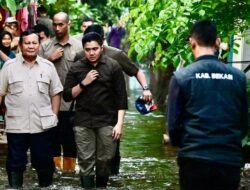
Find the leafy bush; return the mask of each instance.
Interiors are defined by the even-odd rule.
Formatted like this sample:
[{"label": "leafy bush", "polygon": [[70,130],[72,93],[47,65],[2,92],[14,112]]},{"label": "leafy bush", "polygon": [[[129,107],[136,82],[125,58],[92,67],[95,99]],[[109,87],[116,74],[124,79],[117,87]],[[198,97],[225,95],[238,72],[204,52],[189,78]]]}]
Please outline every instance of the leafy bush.
[{"label": "leafy bush", "polygon": [[[248,101],[249,102],[248,107],[248,117],[250,114],[250,80],[248,80],[247,87]],[[250,145],[250,131],[249,129],[248,135],[243,139],[242,144],[243,146],[248,145]],[[249,127],[250,125],[250,119],[249,121]]]}]

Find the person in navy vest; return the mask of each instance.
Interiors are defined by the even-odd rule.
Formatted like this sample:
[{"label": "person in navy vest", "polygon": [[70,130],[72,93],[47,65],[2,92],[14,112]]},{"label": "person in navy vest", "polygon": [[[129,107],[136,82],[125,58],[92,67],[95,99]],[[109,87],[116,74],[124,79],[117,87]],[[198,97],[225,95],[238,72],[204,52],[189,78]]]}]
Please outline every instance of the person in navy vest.
[{"label": "person in navy vest", "polygon": [[216,26],[209,20],[202,20],[195,23],[191,30],[189,41],[195,60],[194,62],[187,67],[176,71],[172,77],[169,88],[167,117],[168,123],[168,129],[171,145],[179,147],[178,158],[180,190],[237,190],[240,182],[240,171],[243,164],[241,139],[244,138],[248,131],[248,111],[246,87],[246,77],[243,72],[218,60],[214,53],[220,42],[219,37],[218,39]]}]

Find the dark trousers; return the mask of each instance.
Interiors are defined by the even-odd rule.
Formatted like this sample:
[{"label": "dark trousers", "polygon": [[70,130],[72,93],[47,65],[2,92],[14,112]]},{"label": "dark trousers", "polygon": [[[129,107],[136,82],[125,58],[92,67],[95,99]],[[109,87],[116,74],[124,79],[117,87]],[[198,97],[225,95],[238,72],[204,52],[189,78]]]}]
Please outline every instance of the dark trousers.
[{"label": "dark trousers", "polygon": [[183,190],[237,190],[239,185],[240,179],[240,174],[241,168],[239,167],[230,166],[210,163],[202,161],[190,159],[183,158],[179,158],[178,161],[179,167],[180,189]]},{"label": "dark trousers", "polygon": [[117,140],[117,146],[116,150],[115,155],[111,161],[111,175],[117,175],[119,174],[120,162],[121,158],[120,153],[120,140],[121,139]]},{"label": "dark trousers", "polygon": [[58,117],[59,121],[57,127],[53,130],[55,130],[55,137],[53,145],[53,153],[54,157],[57,157],[62,155],[62,152],[64,157],[69,157],[76,158],[76,154],[77,155],[75,139],[73,129],[74,125],[73,122],[74,112],[66,111],[60,111]]},{"label": "dark trousers", "polygon": [[30,147],[30,149],[32,166],[35,168],[38,173],[46,173],[50,174],[53,173],[55,168],[53,160],[52,142],[54,137],[54,131],[51,129],[43,133],[27,134],[7,133],[8,149],[8,154],[7,158],[6,167],[7,172],[22,172],[26,169],[27,159],[27,152]]}]

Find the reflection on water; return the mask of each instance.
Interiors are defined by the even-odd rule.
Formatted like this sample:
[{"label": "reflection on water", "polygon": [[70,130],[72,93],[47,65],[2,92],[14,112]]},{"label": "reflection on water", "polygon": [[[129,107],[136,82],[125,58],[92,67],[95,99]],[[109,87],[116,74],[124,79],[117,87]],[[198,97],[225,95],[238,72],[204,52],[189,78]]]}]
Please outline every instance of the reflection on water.
[{"label": "reflection on water", "polygon": [[[154,112],[144,116],[139,114],[135,109],[133,103],[141,91],[136,91],[134,90],[129,99],[130,101],[130,108],[126,115],[125,125],[121,142],[121,156],[122,156],[120,172],[119,176],[112,176],[110,180],[108,189],[115,190],[160,190],[178,190],[177,168],[175,160],[176,151],[172,148],[162,144],[162,136],[165,131],[165,118],[162,112]],[[80,183],[78,174],[64,174],[57,172],[55,175],[55,179],[53,185],[45,189],[58,190],[75,190],[80,189]],[[28,164],[27,171],[25,172],[24,183],[24,189],[30,190],[39,189],[37,181],[37,177],[35,171]],[[7,183],[7,176],[5,170],[5,166],[6,152],[1,154],[0,159],[0,189],[6,189]]]}]

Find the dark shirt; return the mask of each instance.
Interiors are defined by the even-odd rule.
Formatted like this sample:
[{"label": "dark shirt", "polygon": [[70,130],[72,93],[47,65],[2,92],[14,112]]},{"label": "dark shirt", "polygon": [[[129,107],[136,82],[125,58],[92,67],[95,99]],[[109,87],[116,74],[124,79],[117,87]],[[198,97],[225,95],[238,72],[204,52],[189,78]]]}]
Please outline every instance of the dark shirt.
[{"label": "dark shirt", "polygon": [[76,105],[75,126],[80,126],[92,128],[102,127],[109,126],[114,126],[117,122],[118,114],[118,110],[123,110],[127,109],[127,96],[125,82],[121,67],[116,61],[108,57],[103,55],[100,60],[96,66],[94,66],[90,63],[85,58],[78,61],[73,64],[68,73],[65,81],[63,97],[65,101],[70,101],[73,99],[72,94],[72,88],[81,82],[86,76],[88,72],[94,69],[98,71],[99,77],[89,85],[86,86],[81,93],[76,98]]}]

